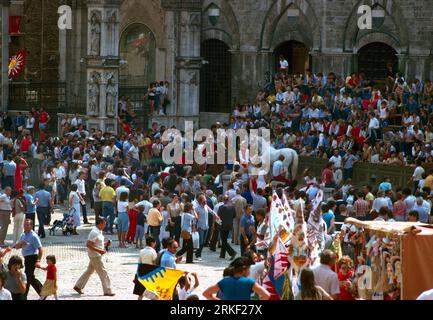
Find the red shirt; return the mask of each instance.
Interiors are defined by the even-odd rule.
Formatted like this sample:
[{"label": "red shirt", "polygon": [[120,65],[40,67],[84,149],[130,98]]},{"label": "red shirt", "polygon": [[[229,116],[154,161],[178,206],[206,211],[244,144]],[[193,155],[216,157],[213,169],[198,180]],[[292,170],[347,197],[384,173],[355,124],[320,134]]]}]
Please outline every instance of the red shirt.
[{"label": "red shirt", "polygon": [[25,138],[23,138],[20,144],[20,151],[23,152],[28,152],[30,147],[32,143],[29,139]]},{"label": "red shirt", "polygon": [[[345,285],[340,285],[340,300],[355,300],[352,294],[348,291],[347,290]],[[340,282],[345,281],[351,278],[352,276],[352,271],[348,271],[348,272],[345,277],[342,273],[343,272],[338,272],[338,279]]]},{"label": "red shirt", "polygon": [[39,140],[40,142],[44,142],[47,138],[47,134],[43,131],[42,130],[39,134]]},{"label": "red shirt", "polygon": [[333,182],[333,173],[331,169],[327,168],[326,167],[323,171],[322,176],[322,180],[323,180],[325,184],[329,184]]},{"label": "red shirt", "polygon": [[57,280],[55,279],[57,270],[55,265],[48,265],[47,268],[47,280]]},{"label": "red shirt", "polygon": [[122,127],[125,133],[129,135],[131,134],[131,128],[128,124],[124,122],[123,124],[122,122]]},{"label": "red shirt", "polygon": [[40,113],[39,120],[40,123],[44,124],[48,122],[48,117],[49,117],[48,113],[44,111],[45,112]]},{"label": "red shirt", "polygon": [[352,130],[351,134],[353,134],[351,135],[357,139],[359,138],[360,134],[361,128],[357,127],[354,127]]}]

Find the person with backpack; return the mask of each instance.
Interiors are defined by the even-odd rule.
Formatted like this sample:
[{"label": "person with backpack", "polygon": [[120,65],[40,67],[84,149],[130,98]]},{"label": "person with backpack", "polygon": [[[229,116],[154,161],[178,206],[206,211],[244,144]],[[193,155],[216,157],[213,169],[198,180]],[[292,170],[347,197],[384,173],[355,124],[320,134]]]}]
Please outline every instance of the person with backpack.
[{"label": "person with backpack", "polygon": [[23,190],[21,189],[18,193],[16,197],[14,199],[12,205],[12,215],[14,223],[13,232],[13,238],[14,244],[17,243],[24,229],[24,222],[26,218],[26,199],[25,199]]}]

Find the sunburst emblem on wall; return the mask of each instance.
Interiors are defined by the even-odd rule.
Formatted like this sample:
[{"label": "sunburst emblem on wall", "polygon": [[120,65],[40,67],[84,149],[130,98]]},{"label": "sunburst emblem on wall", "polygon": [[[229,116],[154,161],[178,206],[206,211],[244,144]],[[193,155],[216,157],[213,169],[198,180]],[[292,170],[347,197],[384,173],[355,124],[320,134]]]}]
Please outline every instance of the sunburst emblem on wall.
[{"label": "sunburst emblem on wall", "polygon": [[23,50],[22,51],[16,54],[10,58],[9,65],[9,69],[8,74],[10,79],[14,78],[18,76],[24,71],[26,63],[26,52],[27,51]]}]

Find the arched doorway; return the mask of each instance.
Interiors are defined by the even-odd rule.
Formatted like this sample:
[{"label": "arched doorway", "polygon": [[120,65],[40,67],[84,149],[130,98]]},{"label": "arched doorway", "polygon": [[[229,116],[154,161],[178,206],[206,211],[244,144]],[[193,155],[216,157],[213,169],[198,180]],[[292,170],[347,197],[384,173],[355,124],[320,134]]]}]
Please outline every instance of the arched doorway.
[{"label": "arched doorway", "polygon": [[364,73],[368,79],[372,80],[381,81],[386,79],[387,66],[388,62],[393,64],[393,68],[397,73],[398,69],[398,61],[397,52],[390,46],[384,43],[380,42],[374,42],[366,45],[361,48],[358,52],[358,73]]},{"label": "arched doorway", "polygon": [[231,54],[229,51],[230,48],[222,41],[215,39],[205,40],[201,45],[201,55],[204,59],[204,63],[201,70],[200,93],[200,112],[207,112],[230,113],[232,108],[231,101],[231,65],[232,59]]},{"label": "arched doorway", "polygon": [[304,43],[297,41],[288,41],[281,44],[274,50],[275,63],[274,64],[275,70],[278,70],[279,66],[279,59],[281,55],[288,61],[289,65],[289,74],[305,74],[306,70],[310,69],[311,61],[310,51],[308,47]]},{"label": "arched doorway", "polygon": [[150,83],[155,81],[155,62],[156,40],[151,30],[143,24],[133,24],[126,29],[123,33],[120,42],[120,58],[127,62],[120,70],[120,80],[121,84],[129,86],[148,86]]}]

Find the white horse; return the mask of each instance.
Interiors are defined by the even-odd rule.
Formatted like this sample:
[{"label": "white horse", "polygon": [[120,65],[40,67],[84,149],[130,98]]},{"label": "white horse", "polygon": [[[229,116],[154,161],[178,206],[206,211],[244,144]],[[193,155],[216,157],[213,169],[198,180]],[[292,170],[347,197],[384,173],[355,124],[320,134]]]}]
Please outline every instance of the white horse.
[{"label": "white horse", "polygon": [[[292,149],[288,148],[278,150],[274,148],[271,144],[261,137],[258,138],[260,152],[262,152],[262,158],[265,163],[269,158],[270,167],[271,169],[273,165],[279,158],[282,154],[284,157],[283,166],[287,169],[287,173],[289,173],[289,169],[290,167],[291,178],[292,180],[296,179],[297,173],[298,173],[299,157],[296,151]],[[267,150],[270,153],[269,156],[265,156],[263,152]]]}]

